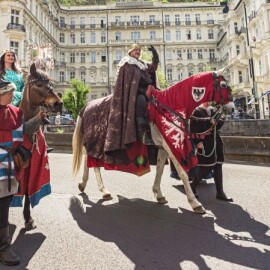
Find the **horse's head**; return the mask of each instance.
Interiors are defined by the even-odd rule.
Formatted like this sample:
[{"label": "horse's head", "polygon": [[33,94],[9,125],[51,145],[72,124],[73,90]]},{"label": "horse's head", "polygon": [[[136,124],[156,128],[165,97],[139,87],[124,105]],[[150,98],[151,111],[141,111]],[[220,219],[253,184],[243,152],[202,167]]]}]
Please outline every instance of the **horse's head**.
[{"label": "horse's head", "polygon": [[222,69],[217,71],[214,71],[213,74],[214,84],[213,88],[212,101],[216,102],[216,103],[220,104],[225,108],[226,112],[230,114],[231,113],[234,106],[232,95],[232,91],[230,85],[229,87],[223,75],[221,74],[224,72],[225,68]]},{"label": "horse's head", "polygon": [[28,92],[24,94],[27,95],[28,102],[33,106],[43,106],[47,108],[49,110],[54,112],[61,111],[63,103],[59,96],[55,93],[53,88],[53,84],[47,73],[41,70],[37,69],[35,64],[32,64],[30,68],[30,74],[28,78],[26,90]]}]

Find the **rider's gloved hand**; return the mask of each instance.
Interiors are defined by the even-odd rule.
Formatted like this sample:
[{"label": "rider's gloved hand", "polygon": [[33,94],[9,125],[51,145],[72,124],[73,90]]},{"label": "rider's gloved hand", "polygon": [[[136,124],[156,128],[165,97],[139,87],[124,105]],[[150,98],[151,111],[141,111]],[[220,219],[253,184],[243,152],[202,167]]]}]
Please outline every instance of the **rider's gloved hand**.
[{"label": "rider's gloved hand", "polygon": [[159,63],[159,57],[157,52],[153,45],[150,45],[148,48],[148,50],[152,52],[153,56],[153,62],[158,63]]}]

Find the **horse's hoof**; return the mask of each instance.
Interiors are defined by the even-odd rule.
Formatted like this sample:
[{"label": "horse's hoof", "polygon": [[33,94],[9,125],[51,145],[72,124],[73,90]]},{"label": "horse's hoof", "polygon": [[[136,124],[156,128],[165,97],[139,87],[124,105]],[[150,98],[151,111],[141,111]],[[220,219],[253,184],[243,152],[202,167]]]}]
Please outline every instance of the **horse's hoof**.
[{"label": "horse's hoof", "polygon": [[160,204],[167,204],[168,202],[165,197],[159,197],[161,198],[157,198],[157,202]]},{"label": "horse's hoof", "polygon": [[205,214],[206,212],[205,208],[202,206],[197,206],[199,207],[196,207],[192,210],[197,214]]},{"label": "horse's hoof", "polygon": [[78,186],[78,187],[81,192],[83,193],[85,188],[80,182]]},{"label": "horse's hoof", "polygon": [[29,231],[32,230],[36,229],[37,227],[34,222],[34,220],[30,220],[29,222],[25,222],[25,230]]},{"label": "horse's hoof", "polygon": [[110,195],[112,194],[105,194],[107,195],[103,195],[103,199],[107,201],[111,200],[114,198]]}]

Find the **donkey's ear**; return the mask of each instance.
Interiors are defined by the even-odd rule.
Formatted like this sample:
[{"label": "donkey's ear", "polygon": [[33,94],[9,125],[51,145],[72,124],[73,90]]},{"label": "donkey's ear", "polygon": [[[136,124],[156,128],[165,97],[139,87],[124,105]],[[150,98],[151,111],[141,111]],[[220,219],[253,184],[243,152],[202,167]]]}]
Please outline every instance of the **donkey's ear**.
[{"label": "donkey's ear", "polygon": [[30,68],[30,74],[33,76],[35,76],[37,72],[36,66],[35,63],[33,63]]}]

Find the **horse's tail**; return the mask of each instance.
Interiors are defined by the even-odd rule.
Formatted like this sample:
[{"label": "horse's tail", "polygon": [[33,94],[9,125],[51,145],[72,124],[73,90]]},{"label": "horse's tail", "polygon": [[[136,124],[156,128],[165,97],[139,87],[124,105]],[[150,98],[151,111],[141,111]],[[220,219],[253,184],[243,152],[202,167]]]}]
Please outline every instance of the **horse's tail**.
[{"label": "horse's tail", "polygon": [[80,168],[81,163],[82,159],[83,151],[83,133],[82,135],[81,130],[82,118],[79,116],[78,115],[76,125],[72,140],[73,156],[73,164],[72,168],[73,176],[76,176]]}]

